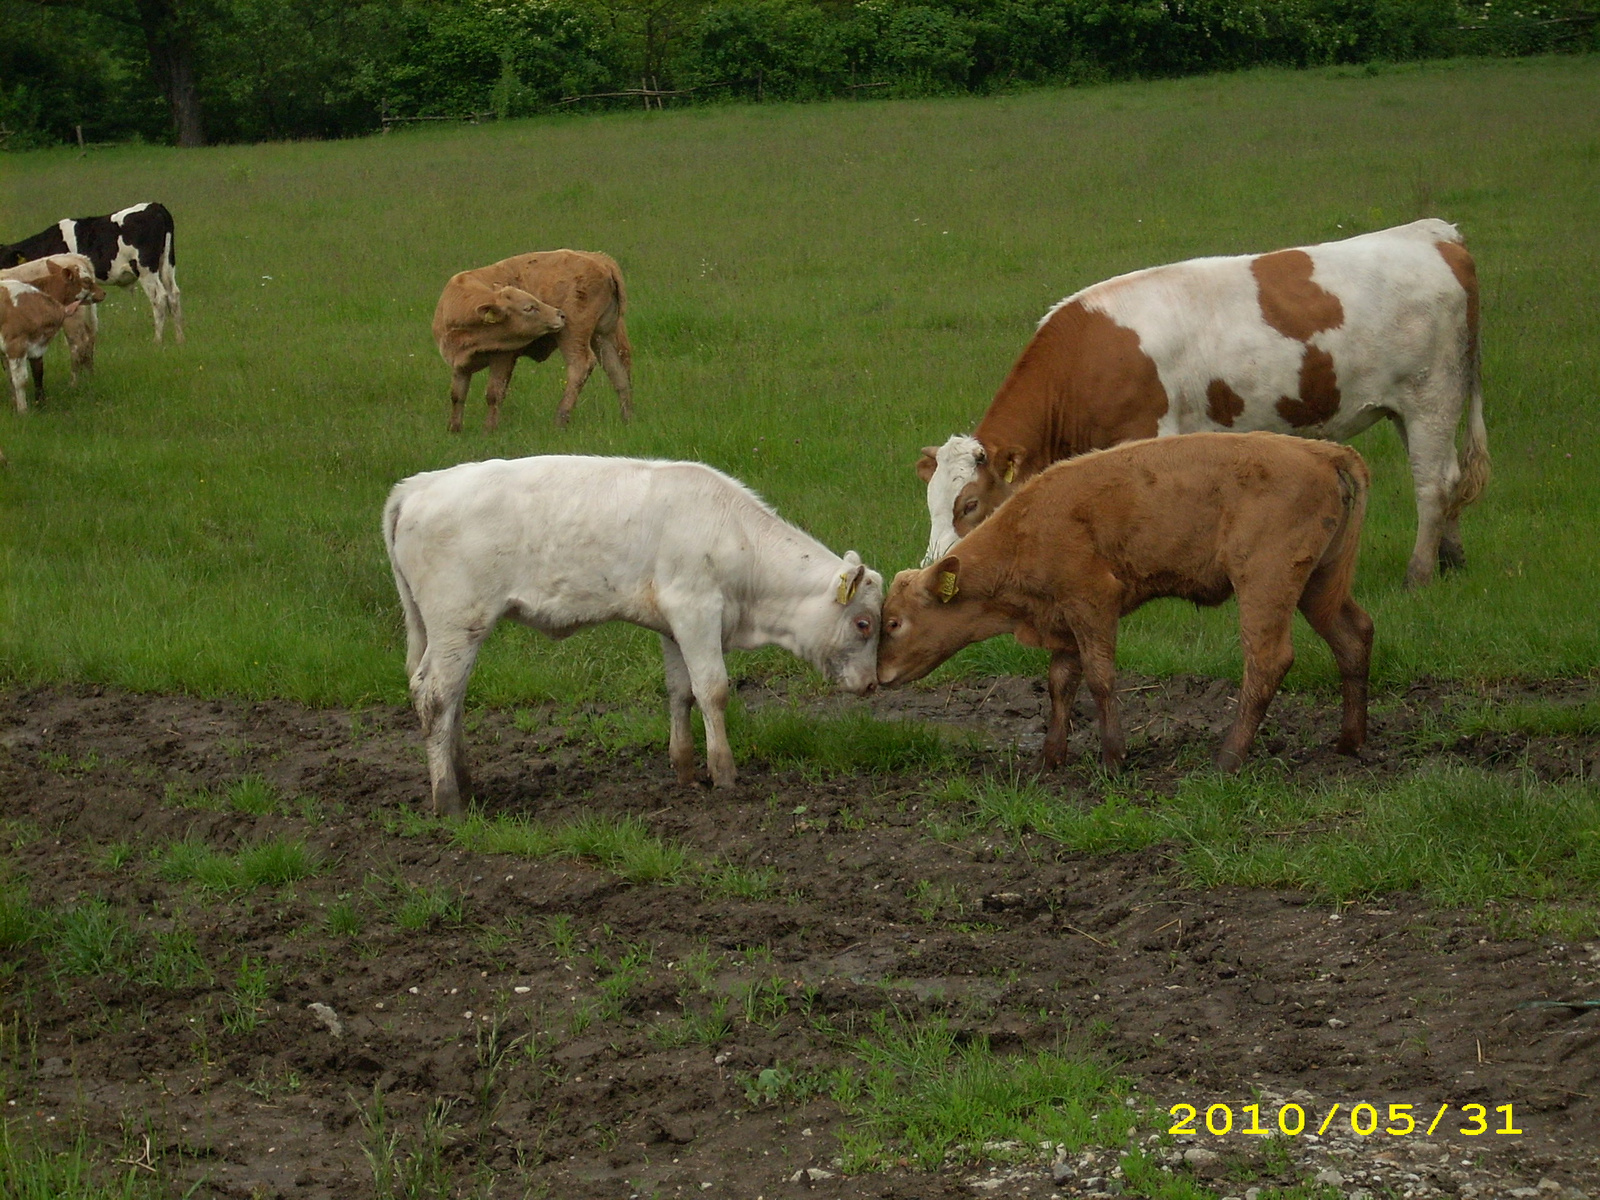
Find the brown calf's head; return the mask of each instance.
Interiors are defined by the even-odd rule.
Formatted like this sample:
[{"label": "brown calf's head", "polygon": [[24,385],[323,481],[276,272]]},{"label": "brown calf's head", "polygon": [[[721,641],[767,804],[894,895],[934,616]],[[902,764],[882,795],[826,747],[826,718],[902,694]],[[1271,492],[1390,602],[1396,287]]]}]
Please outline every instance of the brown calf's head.
[{"label": "brown calf's head", "polygon": [[520,340],[529,342],[562,329],[566,322],[562,312],[529,293],[510,286],[502,286],[480,300],[475,310],[480,325],[497,327],[496,332],[508,341]]},{"label": "brown calf's head", "polygon": [[952,554],[929,567],[899,572],[893,581],[883,607],[878,654],[878,680],[885,687],[919,680],[968,644],[1005,631],[1010,625],[980,598],[962,594],[960,559]]}]

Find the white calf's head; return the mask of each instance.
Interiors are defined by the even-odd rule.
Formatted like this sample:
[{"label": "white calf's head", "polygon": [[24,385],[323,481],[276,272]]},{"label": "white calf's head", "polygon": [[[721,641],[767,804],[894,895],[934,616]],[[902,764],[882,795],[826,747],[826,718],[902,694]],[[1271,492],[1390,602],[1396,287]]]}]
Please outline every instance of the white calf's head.
[{"label": "white calf's head", "polygon": [[881,576],[864,565],[853,549],[844,555],[839,571],[831,580],[828,595],[819,614],[819,625],[812,643],[814,653],[809,656],[834,685],[859,695],[872,690],[877,683],[877,660],[881,612],[884,595]]}]

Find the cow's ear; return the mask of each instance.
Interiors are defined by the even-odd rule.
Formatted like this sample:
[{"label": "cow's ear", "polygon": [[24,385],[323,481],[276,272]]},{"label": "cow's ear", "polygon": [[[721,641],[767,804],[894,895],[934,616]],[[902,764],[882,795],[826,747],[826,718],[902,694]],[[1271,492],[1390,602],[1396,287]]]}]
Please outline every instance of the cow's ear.
[{"label": "cow's ear", "polygon": [[836,602],[841,605],[848,605],[854,598],[865,576],[866,568],[859,560],[858,556],[853,551],[846,554],[845,567],[840,573],[835,598]]},{"label": "cow's ear", "polygon": [[942,603],[949,603],[959,592],[959,577],[960,565],[959,558],[954,555],[948,555],[931,569],[934,582],[934,591]]},{"label": "cow's ear", "polygon": [[503,312],[498,305],[490,303],[483,303],[478,306],[477,312],[482,324],[492,324],[501,322],[504,318]]},{"label": "cow's ear", "polygon": [[1005,484],[1010,485],[1014,483],[1023,467],[1027,458],[1027,450],[1013,446],[997,451],[995,468],[997,473]]},{"label": "cow's ear", "polygon": [[937,447],[927,446],[922,448],[920,457],[916,467],[917,474],[924,484],[929,483],[937,469]]}]

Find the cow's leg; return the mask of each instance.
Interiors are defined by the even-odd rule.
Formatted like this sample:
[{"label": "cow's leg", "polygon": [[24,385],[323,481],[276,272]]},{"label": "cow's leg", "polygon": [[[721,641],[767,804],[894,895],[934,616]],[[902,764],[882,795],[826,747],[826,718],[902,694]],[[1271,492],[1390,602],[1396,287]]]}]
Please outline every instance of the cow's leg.
[{"label": "cow's leg", "polygon": [[439,816],[461,815],[463,797],[470,794],[471,784],[466,758],[463,723],[465,690],[481,644],[493,624],[493,620],[465,622],[442,633],[430,627],[428,643],[419,665],[410,682],[411,697],[422,727],[430,774],[434,811]]},{"label": "cow's leg", "polygon": [[1341,579],[1337,570],[1319,570],[1313,574],[1301,599],[1300,608],[1310,625],[1329,645],[1341,673],[1342,701],[1341,732],[1337,747],[1339,753],[1355,754],[1366,741],[1368,692],[1373,626],[1370,616],[1355,603],[1349,592],[1348,577]]},{"label": "cow's leg", "polygon": [[731,788],[735,783],[736,771],[726,728],[726,710],[729,694],[728,678],[722,647],[721,614],[718,610],[672,619],[672,635],[679,648],[686,667],[694,700],[700,707],[705,726],[707,758],[713,785],[718,788]]},{"label": "cow's leg", "polygon": [[75,313],[68,317],[63,327],[70,349],[70,365],[69,386],[76,383],[80,372],[86,373],[92,371],[98,325],[97,304],[85,304]]},{"label": "cow's leg", "polygon": [[45,367],[43,354],[36,356],[30,356],[28,361],[34,388],[34,404],[42,403],[45,395],[44,383],[45,373]]},{"label": "cow's leg", "polygon": [[1115,652],[1116,634],[1114,614],[1110,628],[1093,631],[1076,631],[1085,681],[1095,702],[1101,742],[1101,761],[1106,768],[1113,771],[1120,769],[1125,755],[1125,740],[1115,688]]},{"label": "cow's leg", "polygon": [[12,388],[15,411],[20,414],[28,411],[28,402],[26,398],[25,391],[28,374],[28,368],[23,357],[7,358],[8,372]]},{"label": "cow's leg", "polygon": [[516,354],[502,354],[492,359],[489,365],[489,378],[486,392],[487,410],[485,425],[486,432],[494,432],[498,428],[500,413],[500,406],[507,392],[517,358]]},{"label": "cow's leg", "polygon": [[1071,728],[1072,708],[1084,671],[1078,647],[1075,643],[1069,649],[1057,649],[1053,651],[1048,674],[1048,682],[1051,707],[1048,728],[1043,749],[1043,761],[1045,766],[1053,768],[1062,765],[1066,758]]},{"label": "cow's leg", "polygon": [[450,392],[451,408],[448,431],[454,433],[461,433],[463,426],[464,409],[474,371],[460,366],[452,368]]},{"label": "cow's leg", "polygon": [[167,312],[167,306],[165,290],[157,273],[145,271],[139,275],[139,282],[150,303],[154,321],[156,344],[162,343]]},{"label": "cow's leg", "polygon": [[160,273],[168,316],[172,323],[175,343],[182,345],[185,341],[183,324],[181,294],[175,279],[175,271],[168,260],[164,257]]},{"label": "cow's leg", "polygon": [[661,634],[670,721],[669,757],[681,786],[695,783],[695,768],[691,713],[694,700],[690,674],[681,650],[676,641],[668,635]]},{"label": "cow's leg", "polygon": [[[1234,772],[1242,765],[1272,699],[1293,662],[1292,623],[1293,604],[1282,597],[1282,585],[1263,584],[1260,588],[1239,587],[1238,596],[1244,667],[1236,717],[1215,758],[1217,769]],[[1293,586],[1304,584],[1298,579]]]},{"label": "cow's leg", "polygon": [[1436,565],[1444,556],[1453,555],[1464,563],[1458,531],[1448,512],[1461,474],[1455,448],[1454,411],[1447,425],[1442,414],[1435,414],[1426,419],[1413,419],[1408,425],[1396,420],[1407,455],[1413,479],[1418,516],[1417,534],[1405,579],[1407,589],[1427,584],[1433,579]]},{"label": "cow's leg", "polygon": [[[566,364],[566,384],[555,418],[557,426],[564,426],[568,421],[578,399],[579,394],[597,362],[588,338],[580,341],[563,342],[561,348]],[[703,715],[706,710],[702,704]]]},{"label": "cow's leg", "polygon": [[632,419],[632,400],[630,368],[619,351],[614,332],[597,332],[593,343],[601,365],[618,396],[621,415],[625,422]]}]

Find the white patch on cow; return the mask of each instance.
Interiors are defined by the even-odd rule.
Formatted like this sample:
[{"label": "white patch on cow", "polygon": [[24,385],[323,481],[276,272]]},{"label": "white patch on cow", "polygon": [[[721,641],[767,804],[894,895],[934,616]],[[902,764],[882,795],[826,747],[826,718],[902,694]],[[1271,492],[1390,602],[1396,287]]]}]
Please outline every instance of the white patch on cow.
[{"label": "white patch on cow", "polygon": [[66,246],[66,253],[77,253],[78,249],[75,228],[76,222],[71,219],[64,219],[58,223],[58,227]]},{"label": "white patch on cow", "polygon": [[31,285],[14,279],[0,279],[0,284],[9,294],[13,301],[27,292],[34,292],[38,290]]},{"label": "white patch on cow", "polygon": [[930,540],[922,563],[923,567],[945,555],[958,539],[954,526],[954,504],[961,491],[978,477],[978,459],[983,452],[981,441],[966,435],[953,435],[936,452],[936,468],[927,485],[927,501],[931,525]]},{"label": "white patch on cow", "polygon": [[114,223],[121,224],[125,218],[132,214],[144,211],[150,207],[150,202],[144,202],[129,207],[112,214],[110,218]]}]

